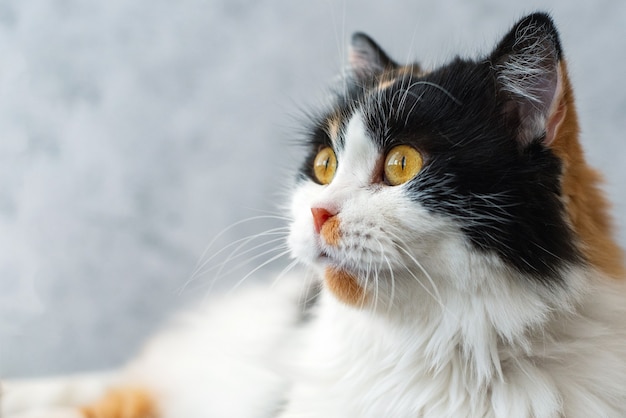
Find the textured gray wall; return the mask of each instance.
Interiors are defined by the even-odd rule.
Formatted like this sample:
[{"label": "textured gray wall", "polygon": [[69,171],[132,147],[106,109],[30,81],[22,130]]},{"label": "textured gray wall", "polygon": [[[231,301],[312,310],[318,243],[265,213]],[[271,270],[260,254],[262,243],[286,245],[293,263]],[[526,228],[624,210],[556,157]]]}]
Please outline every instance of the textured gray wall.
[{"label": "textured gray wall", "polygon": [[[578,99],[586,148],[593,163],[604,171],[620,225],[626,221],[626,188],[621,184],[626,172],[626,87],[623,80],[626,61],[626,3],[618,0],[579,3],[568,0],[527,1],[522,7],[487,1],[319,1],[315,2],[236,0],[108,0],[1,0],[0,5],[0,349],[0,376],[39,375],[113,366],[126,360],[172,311],[209,292],[212,271],[187,282],[206,245],[225,227],[245,218],[277,214],[292,168],[298,164],[298,115],[324,98],[324,89],[342,65],[348,36],[357,29],[370,33],[397,59],[418,59],[427,64],[440,63],[457,53],[468,55],[489,50],[516,19],[539,8],[553,12],[561,31]],[[258,219],[226,231],[204,257],[216,253],[229,242],[280,224],[273,219]],[[263,257],[228,272],[242,260],[230,260],[222,271],[217,287],[232,286],[233,280],[260,263]],[[217,269],[229,253],[223,251],[206,265]]]}]

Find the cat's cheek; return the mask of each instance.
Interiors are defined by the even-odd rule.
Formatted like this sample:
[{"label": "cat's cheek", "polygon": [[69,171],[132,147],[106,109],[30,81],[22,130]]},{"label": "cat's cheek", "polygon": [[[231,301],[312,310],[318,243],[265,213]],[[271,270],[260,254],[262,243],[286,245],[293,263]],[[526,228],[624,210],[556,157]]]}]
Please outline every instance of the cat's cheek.
[{"label": "cat's cheek", "polygon": [[315,265],[319,254],[319,249],[314,230],[313,218],[311,214],[311,203],[319,194],[322,186],[308,182],[299,185],[293,195],[291,206],[291,216],[292,220],[288,238],[288,244],[290,251],[292,257],[307,265]]},{"label": "cat's cheek", "polygon": [[302,223],[297,221],[291,224],[291,230],[288,239],[288,243],[291,257],[307,265],[313,265],[315,261],[316,257],[315,244],[314,240],[309,237],[308,234],[303,233],[303,227]]}]

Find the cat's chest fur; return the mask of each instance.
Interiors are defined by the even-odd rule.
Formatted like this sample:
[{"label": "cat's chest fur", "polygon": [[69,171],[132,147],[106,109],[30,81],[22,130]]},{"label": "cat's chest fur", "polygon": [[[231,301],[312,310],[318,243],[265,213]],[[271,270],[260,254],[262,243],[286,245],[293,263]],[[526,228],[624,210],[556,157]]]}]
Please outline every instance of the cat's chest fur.
[{"label": "cat's chest fur", "polygon": [[[590,291],[590,297],[570,313],[552,314],[544,311],[537,320],[537,329],[529,329],[515,341],[506,341],[497,336],[486,311],[481,315],[468,296],[465,307],[431,318],[403,321],[381,320],[365,312],[354,311],[333,299],[331,295],[323,295],[314,318],[297,338],[294,351],[287,356],[293,379],[288,403],[280,417],[455,417],[559,417],[620,416],[625,398],[623,388],[626,383],[626,346],[620,343],[626,338],[621,319],[626,313],[626,299],[615,294],[624,291],[623,286],[601,286]],[[513,311],[520,306],[508,306]],[[466,315],[460,322],[458,315]]]}]

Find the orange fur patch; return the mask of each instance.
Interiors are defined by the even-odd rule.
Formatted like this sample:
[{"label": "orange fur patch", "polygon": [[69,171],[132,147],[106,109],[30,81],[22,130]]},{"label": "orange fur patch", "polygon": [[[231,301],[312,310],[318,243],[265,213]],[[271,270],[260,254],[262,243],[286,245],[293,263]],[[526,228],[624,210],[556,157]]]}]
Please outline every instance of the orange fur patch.
[{"label": "orange fur patch", "polygon": [[568,215],[571,223],[580,240],[581,251],[590,263],[608,275],[617,278],[623,278],[626,274],[622,251],[612,235],[614,231],[611,217],[608,212],[609,206],[600,189],[601,178],[598,173],[586,164],[583,151],[578,139],[579,129],[572,88],[567,73],[566,64],[562,61],[560,65],[563,76],[563,95],[561,104],[565,106],[565,115],[562,123],[551,146],[553,150],[562,160],[564,165],[563,169],[562,188]]},{"label": "orange fur patch", "polygon": [[409,76],[420,77],[428,73],[423,71],[419,65],[415,64],[402,66],[388,71],[382,74],[378,83],[376,87],[377,90],[383,90],[395,83],[399,78]]},{"label": "orange fur patch", "polygon": [[93,404],[81,408],[80,411],[85,418],[158,418],[157,408],[151,396],[147,391],[136,388],[121,388],[111,390],[100,400]]},{"label": "orange fur patch", "polygon": [[392,78],[390,79],[384,79],[380,81],[377,87],[378,90],[383,90],[392,85],[396,80],[397,79]]},{"label": "orange fur patch", "polygon": [[325,282],[328,287],[340,301],[348,305],[357,306],[363,305],[367,300],[367,295],[364,289],[360,286],[356,277],[345,271],[336,269],[332,267],[327,267],[325,273]]},{"label": "orange fur patch", "polygon": [[340,222],[338,216],[332,216],[325,221],[320,230],[320,235],[328,245],[337,246],[341,238]]},{"label": "orange fur patch", "polygon": [[341,125],[341,115],[338,113],[334,113],[327,121],[327,132],[332,141],[336,141],[339,137]]},{"label": "orange fur patch", "polygon": [[410,65],[406,65],[402,66],[396,70],[398,75],[403,76],[410,75],[418,77],[424,76],[424,75],[428,74],[428,71],[424,71],[418,64],[408,64]]}]

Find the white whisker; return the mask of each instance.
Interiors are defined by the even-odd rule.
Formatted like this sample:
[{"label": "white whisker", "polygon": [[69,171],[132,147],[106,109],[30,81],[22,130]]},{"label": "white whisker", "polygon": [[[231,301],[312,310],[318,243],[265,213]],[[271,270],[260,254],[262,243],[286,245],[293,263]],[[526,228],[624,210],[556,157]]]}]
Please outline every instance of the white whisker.
[{"label": "white whisker", "polygon": [[259,217],[251,218],[238,222],[223,230],[218,234],[204,250],[195,267],[190,276],[190,282],[197,274],[197,272],[204,268],[209,262],[226,250],[242,242],[248,242],[256,238],[276,233],[280,231],[287,231],[289,228],[281,227],[272,229],[256,234],[243,237],[231,242],[207,258],[207,253],[216,243],[218,238],[229,230],[246,222],[267,218],[267,216],[261,216]]},{"label": "white whisker", "polygon": [[[227,277],[235,271],[248,264],[252,261],[254,261],[267,255],[279,251],[288,250],[288,246],[285,244],[273,247],[260,253],[254,255],[254,256],[250,257],[238,264],[232,267],[227,271],[222,273],[221,267],[216,276],[217,278],[221,277],[220,274],[222,274]],[[270,244],[275,241],[282,241],[282,239],[270,241],[263,245]]]},{"label": "white whisker", "polygon": [[275,261],[288,254],[289,254],[290,250],[286,250],[274,256],[262,263],[258,266],[248,273],[233,286],[228,293],[232,293],[242,285],[250,276],[269,264]]},{"label": "white whisker", "polygon": [[[233,254],[249,243],[255,240],[266,236],[281,235],[285,236],[287,232],[287,228],[275,228],[273,229],[236,240],[225,246],[200,263],[197,263],[193,273],[187,281],[179,288],[178,292],[181,293],[194,281],[208,272],[220,266],[220,270],[230,261],[237,258],[242,254],[246,254],[257,249],[284,239],[282,238],[266,241],[248,250],[239,253],[239,255],[233,256]],[[205,267],[214,259],[225,251],[237,245],[239,246],[223,261],[219,265],[208,268]],[[212,288],[217,279],[213,279],[210,287]],[[204,254],[206,255],[207,249]]]},{"label": "white whisker", "polygon": [[[260,220],[265,219],[275,219],[284,220],[284,218],[280,216],[276,215],[260,215],[241,220],[236,222],[225,228],[216,235],[209,243],[205,248],[198,260],[199,265],[206,255],[206,254],[213,246],[217,241],[220,238],[225,234],[240,225],[244,224],[248,222]],[[194,270],[199,266],[197,264]]]}]

